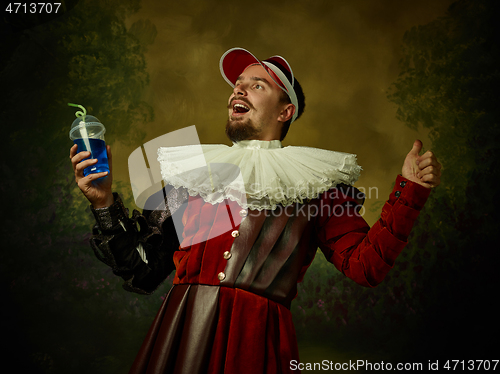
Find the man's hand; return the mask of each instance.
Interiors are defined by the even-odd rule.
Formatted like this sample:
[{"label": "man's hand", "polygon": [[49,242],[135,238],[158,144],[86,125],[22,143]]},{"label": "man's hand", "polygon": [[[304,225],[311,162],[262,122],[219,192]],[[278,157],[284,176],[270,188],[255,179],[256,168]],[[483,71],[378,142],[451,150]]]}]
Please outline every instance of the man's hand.
[{"label": "man's hand", "polygon": [[419,157],[419,153],[422,148],[422,143],[420,140],[416,140],[413,145],[413,147],[406,157],[402,169],[402,176],[409,180],[417,183],[427,188],[437,187],[440,183],[441,169],[441,165],[437,160],[436,156],[430,151],[428,151]]},{"label": "man's hand", "polygon": [[[111,173],[103,172],[87,175],[85,178],[82,171],[87,167],[97,163],[97,159],[90,159],[83,161],[85,158],[90,156],[90,152],[86,151],[77,153],[77,145],[75,144],[70,150],[70,157],[75,175],[75,180],[78,186],[85,196],[88,199],[95,209],[110,206],[114,201],[111,188],[112,182],[112,158],[110,146],[107,144],[107,153],[110,172]],[[101,179],[97,178],[105,177]]]}]

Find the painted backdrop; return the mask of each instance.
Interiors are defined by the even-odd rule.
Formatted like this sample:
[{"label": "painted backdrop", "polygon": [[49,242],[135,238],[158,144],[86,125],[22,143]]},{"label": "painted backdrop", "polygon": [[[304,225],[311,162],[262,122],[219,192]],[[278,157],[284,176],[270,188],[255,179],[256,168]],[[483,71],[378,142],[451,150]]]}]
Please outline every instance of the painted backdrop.
[{"label": "painted backdrop", "polygon": [[364,171],[357,185],[366,190],[365,219],[373,225],[415,138],[423,140],[425,149],[433,149],[444,167],[441,186],[433,192],[408,245],[384,283],[374,289],[364,289],[345,278],[319,252],[292,306],[303,362],[364,360],[397,363],[456,360],[495,359],[489,341],[498,335],[495,301],[497,252],[492,237],[499,230],[495,202],[499,154],[497,97],[499,56],[495,1],[449,0],[398,1],[394,0],[291,0],[256,1],[63,0],[58,12],[6,11],[2,30],[0,122],[2,126],[2,236],[6,242],[1,252],[0,270],[3,293],[2,330],[6,342],[5,359],[30,373],[126,373],[156,312],[171,284],[171,279],[151,297],[126,293],[108,268],[94,257],[88,243],[93,220],[87,203],[75,184],[68,156],[71,143],[67,135],[75,113],[66,103],[80,103],[107,126],[106,140],[113,148],[115,190],[121,193],[131,210],[135,208],[130,189],[127,162],[129,154],[143,143],[171,131],[196,124],[201,143],[229,143],[224,134],[230,88],[219,75],[219,57],[230,47],[244,47],[263,59],[278,53],[290,62],[305,91],[307,107],[302,119],[293,124],[283,145],[301,145],[355,153]]}]

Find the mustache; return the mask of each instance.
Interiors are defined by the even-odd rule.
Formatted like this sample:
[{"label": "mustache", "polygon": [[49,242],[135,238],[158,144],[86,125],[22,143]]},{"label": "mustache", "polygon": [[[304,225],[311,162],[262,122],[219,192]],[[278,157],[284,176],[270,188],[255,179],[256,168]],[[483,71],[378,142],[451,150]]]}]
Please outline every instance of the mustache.
[{"label": "mustache", "polygon": [[238,100],[244,102],[250,109],[254,109],[253,105],[245,98],[241,96],[237,96],[233,97],[227,107],[229,109],[231,109],[233,105],[233,101]]}]

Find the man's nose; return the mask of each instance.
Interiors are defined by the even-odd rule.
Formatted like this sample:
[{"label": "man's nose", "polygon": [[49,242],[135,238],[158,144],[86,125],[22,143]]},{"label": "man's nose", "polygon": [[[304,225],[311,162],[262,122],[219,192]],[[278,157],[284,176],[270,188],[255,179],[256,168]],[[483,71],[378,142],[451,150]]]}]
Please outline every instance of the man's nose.
[{"label": "man's nose", "polygon": [[237,95],[246,96],[246,89],[243,84],[240,83],[236,85],[233,90],[234,95],[237,96]]}]

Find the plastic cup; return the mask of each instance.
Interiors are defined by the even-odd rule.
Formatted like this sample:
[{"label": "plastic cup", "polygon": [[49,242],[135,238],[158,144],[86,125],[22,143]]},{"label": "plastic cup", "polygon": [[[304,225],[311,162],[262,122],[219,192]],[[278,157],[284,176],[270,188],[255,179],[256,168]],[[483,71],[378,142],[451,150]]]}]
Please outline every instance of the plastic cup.
[{"label": "plastic cup", "polygon": [[109,172],[109,167],[104,136],[105,128],[101,122],[96,117],[86,114],[74,120],[69,133],[70,139],[79,147],[77,152],[90,151],[91,155],[86,159],[98,159],[97,163],[84,169],[83,174],[86,176],[92,173]]}]

